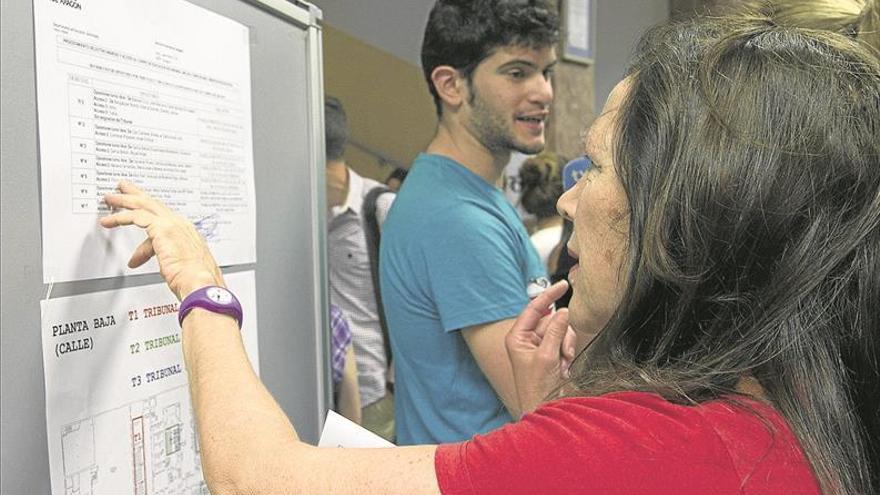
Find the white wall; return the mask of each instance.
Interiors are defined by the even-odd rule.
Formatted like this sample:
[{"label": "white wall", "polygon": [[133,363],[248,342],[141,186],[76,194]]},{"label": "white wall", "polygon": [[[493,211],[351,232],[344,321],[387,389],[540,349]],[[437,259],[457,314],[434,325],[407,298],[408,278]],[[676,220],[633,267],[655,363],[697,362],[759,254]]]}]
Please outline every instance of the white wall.
[{"label": "white wall", "polygon": [[308,0],[322,9],[324,22],[364,42],[394,55],[420,68],[420,54],[423,31],[431,8],[434,4],[434,0]]},{"label": "white wall", "polygon": [[597,0],[595,78],[595,108],[600,112],[609,93],[621,78],[628,65],[632,51],[641,35],[647,28],[668,20],[670,9],[669,0]]}]

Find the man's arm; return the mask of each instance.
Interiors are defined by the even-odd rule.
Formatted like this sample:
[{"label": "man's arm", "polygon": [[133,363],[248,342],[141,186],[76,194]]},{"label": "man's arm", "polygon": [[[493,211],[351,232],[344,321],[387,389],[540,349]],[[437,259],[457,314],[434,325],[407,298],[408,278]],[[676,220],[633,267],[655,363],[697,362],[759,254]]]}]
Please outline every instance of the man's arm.
[{"label": "man's arm", "polygon": [[346,351],[344,371],[338,387],[337,408],[339,413],[350,420],[358,424],[362,422],[361,404],[357,376],[357,371],[353,346],[350,344]]},{"label": "man's arm", "polygon": [[[471,352],[483,373],[488,379],[493,388],[513,418],[518,419],[525,413],[530,412],[538,402],[530,401],[528,405],[521,403],[520,394],[517,390],[510,358],[505,346],[505,339],[516,321],[515,319],[508,319],[490,323],[466,327],[461,332]],[[567,370],[576,355],[594,336],[580,335],[569,327],[564,333],[561,355],[563,370]],[[543,305],[541,310],[543,314],[550,314],[549,306],[564,292],[557,294],[559,289],[555,288],[550,294],[539,300],[539,305]],[[539,326],[538,333],[542,339],[545,326]]]},{"label": "man's arm", "polygon": [[393,192],[388,192],[380,195],[376,200],[376,219],[381,232],[388,214],[393,203],[396,198],[396,194]]},{"label": "man's arm", "polygon": [[513,369],[506,351],[504,342],[507,334],[515,320],[511,318],[490,323],[472,326],[462,329],[461,333],[479,367],[490,383],[504,405],[514,419],[519,419],[522,413],[517,396],[513,375]]}]

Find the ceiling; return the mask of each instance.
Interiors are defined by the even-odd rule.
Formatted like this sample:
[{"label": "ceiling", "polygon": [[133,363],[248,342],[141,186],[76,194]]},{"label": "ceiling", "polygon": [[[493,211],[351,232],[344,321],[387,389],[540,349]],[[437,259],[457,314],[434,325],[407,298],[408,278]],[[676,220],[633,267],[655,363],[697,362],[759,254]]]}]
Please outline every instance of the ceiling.
[{"label": "ceiling", "polygon": [[323,11],[324,22],[352,36],[402,59],[415,66],[420,67],[420,50],[424,26],[431,8],[436,0],[309,0]]}]

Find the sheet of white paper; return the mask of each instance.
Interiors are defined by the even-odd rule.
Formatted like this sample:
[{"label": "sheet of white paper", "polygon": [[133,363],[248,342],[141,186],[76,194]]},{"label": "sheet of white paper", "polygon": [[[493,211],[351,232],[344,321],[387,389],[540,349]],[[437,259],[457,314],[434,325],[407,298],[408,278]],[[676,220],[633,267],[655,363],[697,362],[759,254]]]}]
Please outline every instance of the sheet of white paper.
[{"label": "sheet of white paper", "polygon": [[590,34],[589,30],[590,0],[569,0],[568,9],[568,15],[566,25],[568,44],[577,49],[586,50],[590,50]]},{"label": "sheet of white paper", "polygon": [[328,447],[335,448],[339,447],[352,448],[376,448],[395,447],[392,443],[329,409],[324,425],[318,445],[318,447]]},{"label": "sheet of white paper", "polygon": [[[148,286],[53,299],[42,302],[42,337],[46,387],[47,431],[52,494],[77,495],[170,495],[207,492],[202,478],[197,439],[180,342],[180,328],[177,321],[178,302],[164,283]],[[254,369],[258,371],[255,280],[253,271],[228,274],[224,279],[242,303],[245,346]]]},{"label": "sheet of white paper", "polygon": [[250,86],[249,31],[245,26],[182,0],[34,0],[35,40],[42,199],[43,271],[45,283],[97,278],[158,271],[154,261],[136,271],[123,268],[134,249],[145,236],[134,228],[105,231],[96,222],[107,210],[101,198],[122,179],[131,180],[195,222],[208,241],[217,261],[223,266],[255,262],[255,213]]}]

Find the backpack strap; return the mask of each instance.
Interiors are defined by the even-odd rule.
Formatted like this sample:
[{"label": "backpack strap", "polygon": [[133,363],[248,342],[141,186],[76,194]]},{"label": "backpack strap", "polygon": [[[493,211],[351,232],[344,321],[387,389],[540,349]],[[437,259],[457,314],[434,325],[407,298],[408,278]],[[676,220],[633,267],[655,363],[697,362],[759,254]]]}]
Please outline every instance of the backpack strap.
[{"label": "backpack strap", "polygon": [[379,250],[381,235],[377,215],[377,201],[380,196],[393,191],[383,186],[377,186],[370,190],[364,198],[362,210],[366,243],[371,271],[371,275],[379,320],[381,328],[387,363],[390,367],[392,354],[388,329],[382,302],[379,277]]}]

